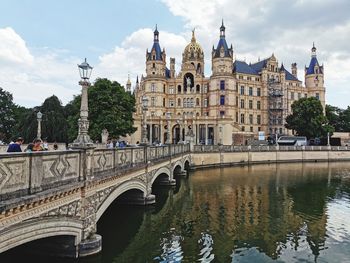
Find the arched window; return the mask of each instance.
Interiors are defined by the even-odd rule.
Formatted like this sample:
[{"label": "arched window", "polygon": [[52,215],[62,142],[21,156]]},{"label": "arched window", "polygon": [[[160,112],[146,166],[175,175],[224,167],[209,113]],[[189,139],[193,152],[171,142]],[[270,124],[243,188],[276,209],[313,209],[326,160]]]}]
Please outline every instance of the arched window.
[{"label": "arched window", "polygon": [[181,85],[178,85],[178,93],[181,93]]},{"label": "arched window", "polygon": [[197,65],[197,70],[196,68],[197,73],[201,73],[201,65],[199,62]]},{"label": "arched window", "polygon": [[181,104],[181,99],[179,97],[178,100],[177,104],[180,108]]},{"label": "arched window", "polygon": [[196,98],[196,106],[199,106],[200,104],[199,98]]},{"label": "arched window", "polygon": [[199,93],[200,93],[200,85],[198,83],[196,86],[196,92]]},{"label": "arched window", "polygon": [[194,99],[192,97],[190,100],[190,107],[194,107]]}]

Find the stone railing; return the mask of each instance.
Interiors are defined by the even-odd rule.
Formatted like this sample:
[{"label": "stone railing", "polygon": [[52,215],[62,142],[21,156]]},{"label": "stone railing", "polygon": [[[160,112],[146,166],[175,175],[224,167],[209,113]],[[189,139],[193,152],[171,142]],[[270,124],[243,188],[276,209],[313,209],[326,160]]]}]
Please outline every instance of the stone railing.
[{"label": "stone railing", "polygon": [[282,151],[350,151],[350,146],[264,146],[266,145],[258,146],[247,146],[225,145],[195,145],[193,148],[193,152],[245,152],[250,151],[255,152],[259,152]]},{"label": "stone railing", "polygon": [[168,146],[148,147],[128,147],[121,149],[98,149],[36,152],[32,153],[8,153],[0,154],[0,201],[3,206],[6,200],[10,200],[14,198],[24,198],[33,194],[57,191],[61,188],[67,186],[72,188],[78,187],[87,181],[97,180],[103,177],[126,173],[128,169],[133,169],[144,166],[147,164],[160,161],[167,158],[191,151],[188,145],[166,145]]}]

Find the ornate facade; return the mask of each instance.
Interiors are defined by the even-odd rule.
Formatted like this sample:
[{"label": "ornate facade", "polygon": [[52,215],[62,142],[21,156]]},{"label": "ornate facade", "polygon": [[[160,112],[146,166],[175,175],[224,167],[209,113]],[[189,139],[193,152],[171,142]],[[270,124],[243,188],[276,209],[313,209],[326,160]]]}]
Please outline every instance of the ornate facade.
[{"label": "ornate facade", "polygon": [[[212,48],[212,74],[208,78],[204,73],[204,51],[197,41],[193,30],[191,42],[185,47],[182,56],[181,72],[175,72],[175,58],[170,58],[170,68],[166,64],[166,51],[160,47],[158,29],[154,30],[154,41],[151,50],[146,52],[146,75],[141,77],[140,83],[137,77],[135,92],[136,101],[135,126],[139,128],[132,137],[133,142],[140,141],[147,136],[148,142],[175,143],[192,140],[196,144],[245,144],[248,139],[257,138],[260,130],[266,135],[273,134],[286,134],[291,133],[284,127],[286,116],[291,113],[291,104],[300,98],[310,96],[317,97],[325,107],[324,66],[319,64],[316,55],[316,47],[312,47],[310,66],[305,68],[305,87],[297,77],[297,64],[293,62],[290,73],[284,66],[279,64],[274,54],[268,58],[252,64],[235,59],[233,48],[228,46],[225,37],[225,27],[223,22],[220,29],[220,36],[217,46]],[[143,106],[142,100],[146,96],[148,100],[147,112]]]}]

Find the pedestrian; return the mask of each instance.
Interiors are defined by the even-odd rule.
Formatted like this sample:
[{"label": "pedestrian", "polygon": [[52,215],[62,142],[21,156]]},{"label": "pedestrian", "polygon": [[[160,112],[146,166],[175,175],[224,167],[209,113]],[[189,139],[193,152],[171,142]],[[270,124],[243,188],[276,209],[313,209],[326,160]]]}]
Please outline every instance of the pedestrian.
[{"label": "pedestrian", "polygon": [[31,150],[36,151],[42,151],[44,150],[41,144],[42,143],[41,139],[35,139],[33,143],[34,143],[33,149]]},{"label": "pedestrian", "polygon": [[53,148],[54,150],[58,150],[58,146],[57,143],[54,143]]},{"label": "pedestrian", "polygon": [[7,151],[8,152],[22,152],[21,145],[23,144],[24,140],[22,137],[18,137],[20,138],[17,138],[16,142],[9,145]]},{"label": "pedestrian", "polygon": [[42,145],[43,150],[45,150],[45,151],[49,149],[48,143],[46,138],[45,140],[44,138]]},{"label": "pedestrian", "polygon": [[34,143],[33,145],[33,143],[29,143],[26,149],[25,148],[25,152],[29,152],[27,153],[33,152]]}]

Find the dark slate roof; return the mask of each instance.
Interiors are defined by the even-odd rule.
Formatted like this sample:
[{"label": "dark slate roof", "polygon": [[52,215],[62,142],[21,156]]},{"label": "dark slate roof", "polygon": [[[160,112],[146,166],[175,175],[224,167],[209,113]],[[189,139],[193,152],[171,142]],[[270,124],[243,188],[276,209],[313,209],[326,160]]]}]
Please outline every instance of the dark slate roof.
[{"label": "dark slate roof", "polygon": [[148,53],[148,59],[149,59],[153,58],[151,56],[151,54],[154,48],[156,56],[156,60],[162,60],[162,54],[160,46],[158,41],[155,41],[153,44],[151,51],[151,52]]},{"label": "dark slate roof", "polygon": [[220,57],[220,50],[222,46],[224,49],[224,57],[230,57],[230,51],[231,51],[228,47],[227,43],[225,39],[225,37],[220,37],[220,39],[218,43],[217,48],[216,47],[214,57]]},{"label": "dark slate roof", "polygon": [[266,65],[266,63],[268,59],[263,59],[265,60],[262,60],[256,63],[249,65],[258,73],[262,71],[262,67],[263,69]]},{"label": "dark slate roof", "polygon": [[236,73],[241,73],[255,75],[259,75],[257,71],[246,63],[247,62],[236,60],[233,64],[233,71]]},{"label": "dark slate roof", "polygon": [[311,59],[309,66],[309,67],[306,68],[306,75],[315,74],[315,69],[314,69],[316,65],[319,66],[320,73],[322,74],[323,72],[323,68],[321,65],[320,67],[317,59],[316,56],[313,56]]},{"label": "dark slate roof", "polygon": [[170,71],[166,66],[165,73],[166,78],[170,78]]},{"label": "dark slate roof", "polygon": [[285,69],[284,68],[285,74],[285,79],[288,80],[295,81],[299,81],[297,78],[288,71]]}]

